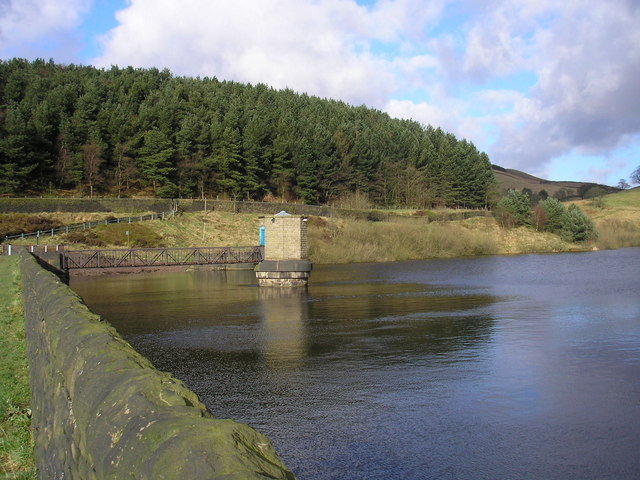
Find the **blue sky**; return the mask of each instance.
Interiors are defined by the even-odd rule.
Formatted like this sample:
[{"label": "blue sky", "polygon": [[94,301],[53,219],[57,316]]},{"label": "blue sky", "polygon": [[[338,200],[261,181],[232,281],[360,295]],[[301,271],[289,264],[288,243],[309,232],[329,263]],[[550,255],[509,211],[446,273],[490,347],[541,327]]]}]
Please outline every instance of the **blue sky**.
[{"label": "blue sky", "polygon": [[82,37],[82,48],[78,55],[80,61],[77,63],[87,63],[102,53],[103,46],[100,40],[102,35],[114,28],[118,25],[115,15],[116,11],[124,9],[127,3],[123,0],[94,0],[90,5],[90,7],[82,18],[78,30]]},{"label": "blue sky", "polygon": [[89,64],[108,69],[111,65],[168,68],[177,75],[207,76],[252,83],[261,83],[377,108],[399,118],[409,118],[439,127],[474,142],[494,163],[552,180],[590,181],[615,185],[640,165],[640,6],[636,0],[597,2],[579,0],[311,0],[0,0],[0,58],[53,58],[56,62]]}]

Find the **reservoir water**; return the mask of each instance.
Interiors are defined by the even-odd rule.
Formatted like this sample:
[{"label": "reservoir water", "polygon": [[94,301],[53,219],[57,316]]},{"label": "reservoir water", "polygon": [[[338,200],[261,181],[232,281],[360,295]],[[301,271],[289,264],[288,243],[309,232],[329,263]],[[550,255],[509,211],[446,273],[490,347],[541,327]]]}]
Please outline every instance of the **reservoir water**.
[{"label": "reservoir water", "polygon": [[307,293],[259,289],[252,271],[212,271],[72,278],[71,285],[92,309],[114,325],[125,338],[160,369],[173,373],[199,395],[215,416],[247,423],[271,438],[282,459],[300,480],[358,479],[640,479],[640,248],[585,253],[497,257],[315,267]]}]

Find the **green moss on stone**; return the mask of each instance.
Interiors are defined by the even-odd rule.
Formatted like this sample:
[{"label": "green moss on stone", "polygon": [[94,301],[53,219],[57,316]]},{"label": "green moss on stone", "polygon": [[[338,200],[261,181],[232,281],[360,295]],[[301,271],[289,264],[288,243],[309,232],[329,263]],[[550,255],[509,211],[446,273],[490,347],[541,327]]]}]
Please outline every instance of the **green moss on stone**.
[{"label": "green moss on stone", "polygon": [[115,330],[86,308],[78,296],[52,274],[39,267],[31,255],[24,251],[22,255],[22,268],[25,285],[24,294],[28,333],[27,340],[32,382],[36,444],[36,460],[43,478],[114,479],[127,478],[150,479],[217,478],[269,478],[294,479],[293,475],[281,462],[268,439],[249,427],[229,420],[215,420],[196,395],[175,378],[156,369],[117,334]]}]

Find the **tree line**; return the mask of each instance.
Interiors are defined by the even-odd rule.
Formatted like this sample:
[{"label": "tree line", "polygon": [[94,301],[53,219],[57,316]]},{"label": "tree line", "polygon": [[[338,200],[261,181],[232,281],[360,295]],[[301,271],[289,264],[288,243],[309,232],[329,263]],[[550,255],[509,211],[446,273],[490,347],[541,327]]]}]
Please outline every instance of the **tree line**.
[{"label": "tree line", "polygon": [[308,203],[329,203],[346,195],[363,194],[374,204],[389,207],[486,207],[495,182],[488,156],[468,141],[436,128],[407,120],[394,119],[381,111],[285,90],[208,78],[174,77],[168,70],[125,68],[98,69],[90,66],[62,65],[51,61],[13,59],[0,62],[0,194],[23,194],[70,190],[88,195],[105,194],[124,196],[143,192],[162,197],[211,197],[260,200],[268,196]]}]

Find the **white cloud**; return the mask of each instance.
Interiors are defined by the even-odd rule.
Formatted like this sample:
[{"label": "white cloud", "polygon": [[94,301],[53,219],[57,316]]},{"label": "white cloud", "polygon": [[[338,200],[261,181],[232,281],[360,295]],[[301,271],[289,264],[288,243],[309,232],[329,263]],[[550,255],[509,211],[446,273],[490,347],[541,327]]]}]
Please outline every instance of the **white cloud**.
[{"label": "white cloud", "polygon": [[437,106],[432,103],[423,102],[417,103],[407,100],[390,100],[384,109],[393,117],[399,118],[416,120],[424,125],[431,125],[435,127],[439,127],[449,130],[456,127],[456,123],[454,117],[451,112]]},{"label": "white cloud", "polygon": [[590,155],[602,154],[618,147],[630,136],[640,134],[640,90],[637,86],[640,75],[640,33],[636,26],[640,24],[640,7],[634,2],[593,3],[580,0],[570,0],[566,2],[498,2],[491,14],[483,16],[483,26],[475,25],[471,28],[461,70],[473,81],[480,81],[525,69],[537,72],[538,83],[520,98],[512,97],[513,109],[497,120],[502,135],[492,150],[493,161],[528,170],[540,169],[554,157],[574,152]]},{"label": "white cloud", "polygon": [[0,57],[5,58],[16,56],[30,57],[35,56],[44,56],[44,52],[60,59],[66,60],[70,56],[64,51],[72,48],[78,48],[79,41],[72,30],[80,24],[82,15],[89,9],[92,0],[0,0]]},{"label": "white cloud", "polygon": [[478,92],[474,95],[474,101],[481,105],[483,109],[488,112],[495,110],[499,111],[504,110],[512,111],[516,105],[523,101],[525,97],[523,93],[516,90],[509,90],[505,89],[501,90],[486,89]]},{"label": "white cloud", "polygon": [[426,27],[436,25],[441,18],[448,1],[444,0],[379,0],[373,8],[370,22],[370,30],[373,37],[385,41],[398,41],[404,38],[409,38],[413,42],[419,42],[424,39],[426,32]]},{"label": "white cloud", "polygon": [[105,53],[94,61],[103,67],[110,64],[167,67],[176,73],[188,75],[205,75],[251,83],[266,83],[277,88],[287,87],[321,96],[344,99],[353,103],[382,104],[394,87],[394,79],[387,71],[385,60],[375,57],[369,50],[369,39],[375,35],[371,12],[349,0],[332,0],[321,2],[306,0],[249,0],[241,2],[197,0],[133,0],[129,6],[117,15],[120,24],[104,38]]},{"label": "white cloud", "polygon": [[[508,75],[523,65],[523,40],[517,37],[513,37],[507,29],[503,28],[488,29],[484,24],[479,23],[472,27],[467,38],[467,48],[464,58],[462,68],[466,75],[481,79],[492,76],[499,76]],[[505,18],[500,21],[505,22]]]},{"label": "white cloud", "polygon": [[390,100],[384,108],[393,118],[412,119],[426,126],[440,127],[445,131],[455,134],[459,138],[465,138],[474,142],[479,149],[483,150],[484,146],[476,141],[483,137],[483,120],[466,115],[467,104],[461,101],[445,100],[441,103],[435,102],[415,102],[408,100]]}]

